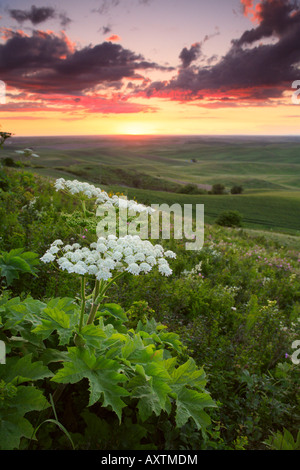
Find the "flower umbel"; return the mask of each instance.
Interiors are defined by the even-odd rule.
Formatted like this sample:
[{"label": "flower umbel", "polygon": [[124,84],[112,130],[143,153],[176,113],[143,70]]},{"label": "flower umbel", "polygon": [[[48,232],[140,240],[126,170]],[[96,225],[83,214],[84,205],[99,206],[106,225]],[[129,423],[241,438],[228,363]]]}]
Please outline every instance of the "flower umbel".
[{"label": "flower umbel", "polygon": [[42,262],[47,263],[56,261],[60,269],[68,271],[70,273],[76,273],[82,275],[94,276],[98,279],[106,280],[121,272],[128,272],[134,275],[146,274],[151,271],[154,266],[158,264],[158,271],[165,276],[169,276],[173,273],[164,255],[169,258],[176,258],[176,254],[170,251],[164,252],[163,246],[157,245],[154,246],[149,240],[142,240],[138,235],[128,236],[117,238],[109,235],[107,239],[103,237],[98,239],[97,243],[93,243],[88,247],[81,247],[77,244],[61,246],[61,240],[54,241],[41,259]]},{"label": "flower umbel", "polygon": [[63,191],[68,192],[73,195],[78,195],[82,194],[89,199],[95,199],[96,204],[103,204],[107,207],[113,206],[118,208],[123,209],[133,210],[138,213],[144,212],[151,213],[155,210],[142,204],[140,204],[133,200],[128,200],[124,197],[120,197],[116,195],[110,196],[104,191],[98,188],[91,184],[84,182],[80,182],[77,180],[66,180],[63,178],[59,178],[61,179],[57,179],[54,185],[57,191]]}]

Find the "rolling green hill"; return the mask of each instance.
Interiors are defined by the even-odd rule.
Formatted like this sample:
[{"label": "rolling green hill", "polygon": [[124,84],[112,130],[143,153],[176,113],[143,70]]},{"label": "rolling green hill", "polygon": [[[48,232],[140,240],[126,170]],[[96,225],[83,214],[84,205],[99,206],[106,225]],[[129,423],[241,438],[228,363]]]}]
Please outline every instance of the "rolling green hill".
[{"label": "rolling green hill", "polygon": [[[104,188],[122,192],[145,203],[156,203],[205,204],[205,222],[212,223],[221,212],[227,210],[238,210],[243,216],[244,227],[273,230],[294,234],[300,234],[300,140],[296,137],[144,137],[140,136],[116,137],[78,137],[14,137],[2,151],[2,156],[18,158],[15,150],[30,147],[40,155],[40,159],[31,163],[36,164],[35,171],[53,178],[62,177],[90,181]],[[212,184],[219,183],[225,185],[228,194],[217,196],[209,194],[180,194],[180,190],[188,183],[196,184],[204,192],[210,191]],[[245,191],[240,195],[230,195],[230,188],[235,185],[241,185]]]}]

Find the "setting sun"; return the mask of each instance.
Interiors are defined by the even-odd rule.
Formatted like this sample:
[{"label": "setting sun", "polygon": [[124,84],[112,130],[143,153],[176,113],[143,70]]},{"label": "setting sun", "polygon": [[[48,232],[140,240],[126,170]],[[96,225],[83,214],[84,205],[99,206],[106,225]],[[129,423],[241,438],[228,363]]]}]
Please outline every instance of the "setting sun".
[{"label": "setting sun", "polygon": [[142,123],[132,122],[130,123],[125,123],[120,126],[120,134],[131,135],[144,135],[155,134],[154,129],[149,127],[146,123]]}]

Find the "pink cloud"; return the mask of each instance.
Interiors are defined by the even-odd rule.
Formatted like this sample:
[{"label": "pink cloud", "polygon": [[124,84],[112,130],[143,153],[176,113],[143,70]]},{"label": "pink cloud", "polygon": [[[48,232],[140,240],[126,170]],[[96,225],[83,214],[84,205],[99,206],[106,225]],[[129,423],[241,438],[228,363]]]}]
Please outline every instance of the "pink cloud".
[{"label": "pink cloud", "polygon": [[113,34],[105,40],[108,40],[106,41],[117,42],[121,40],[120,36],[116,35],[117,34]]}]

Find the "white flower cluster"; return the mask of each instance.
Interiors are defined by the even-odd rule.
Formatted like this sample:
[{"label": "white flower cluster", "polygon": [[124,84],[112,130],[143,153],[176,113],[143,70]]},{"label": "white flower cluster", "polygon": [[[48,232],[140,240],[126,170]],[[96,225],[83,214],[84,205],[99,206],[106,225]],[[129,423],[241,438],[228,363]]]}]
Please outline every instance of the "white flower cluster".
[{"label": "white flower cluster", "polygon": [[35,158],[39,158],[39,155],[35,154],[32,149],[28,148],[27,148],[23,150],[16,150],[15,153],[17,153],[21,155],[23,155],[28,158],[35,157]]},{"label": "white flower cluster", "polygon": [[118,207],[124,209],[132,209],[137,212],[145,212],[150,213],[154,212],[154,209],[138,203],[136,201],[128,200],[125,198],[119,197],[115,195],[111,197],[104,191],[98,188],[91,184],[84,182],[80,182],[76,180],[65,180],[64,177],[56,180],[55,185],[56,191],[63,190],[70,192],[72,195],[82,193],[90,199],[95,197],[96,201],[96,204],[103,204],[106,206],[113,206]]},{"label": "white flower cluster", "polygon": [[165,252],[161,245],[153,245],[149,240],[143,240],[137,235],[133,236],[129,235],[118,238],[111,234],[107,238],[100,237],[97,242],[91,244],[90,247],[82,247],[78,244],[69,245],[63,246],[62,240],[56,240],[41,259],[42,262],[47,263],[55,261],[58,263],[60,269],[73,273],[95,276],[99,280],[108,280],[118,273],[126,271],[134,275],[147,274],[156,265],[161,275],[170,276],[172,271],[166,258],[176,258],[176,254],[169,250]]},{"label": "white flower cluster", "polygon": [[195,266],[190,271],[186,270],[183,271],[183,275],[189,276],[193,276],[201,274],[202,261],[200,261],[200,263]]}]

